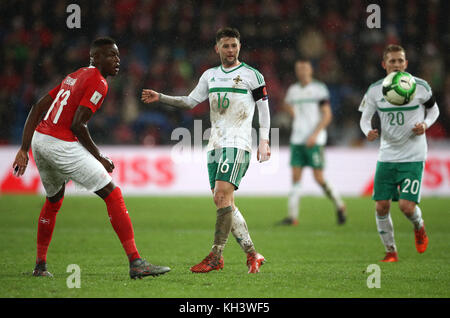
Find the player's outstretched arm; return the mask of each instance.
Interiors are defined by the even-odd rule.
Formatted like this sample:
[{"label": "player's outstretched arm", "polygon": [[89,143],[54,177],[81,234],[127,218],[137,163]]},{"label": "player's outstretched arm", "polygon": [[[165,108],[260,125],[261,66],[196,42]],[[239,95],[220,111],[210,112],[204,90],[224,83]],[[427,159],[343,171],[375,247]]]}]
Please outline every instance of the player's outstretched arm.
[{"label": "player's outstretched arm", "polygon": [[91,137],[87,125],[87,123],[93,114],[92,110],[87,107],[80,105],[75,113],[71,126],[71,130],[78,139],[81,144],[98,160],[99,160],[108,172],[112,172],[114,168],[113,162],[107,157],[102,155],[94,142]]},{"label": "player's outstretched arm", "polygon": [[150,103],[158,101],[162,103],[176,107],[182,109],[191,109],[195,107],[199,103],[190,96],[173,96],[165,95],[149,89],[143,89],[141,100],[145,103]]},{"label": "player's outstretched arm", "polygon": [[42,117],[42,114],[48,110],[53,102],[53,98],[49,95],[44,95],[36,104],[32,106],[25,123],[22,138],[22,143],[21,147],[18,152],[13,163],[14,175],[19,176],[23,175],[26,169],[28,162],[28,152],[30,148],[31,142],[34,132]]},{"label": "player's outstretched arm", "polygon": [[159,101],[159,96],[161,95],[157,92],[153,90],[149,89],[143,89],[141,97],[141,100],[145,103],[151,103]]}]

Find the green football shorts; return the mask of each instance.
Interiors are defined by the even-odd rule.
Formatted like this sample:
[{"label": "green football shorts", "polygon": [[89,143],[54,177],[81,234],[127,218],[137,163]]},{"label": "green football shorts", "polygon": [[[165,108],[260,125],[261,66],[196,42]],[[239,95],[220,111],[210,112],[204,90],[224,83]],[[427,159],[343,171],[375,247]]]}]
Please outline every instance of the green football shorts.
[{"label": "green football shorts", "polygon": [[226,148],[216,149],[212,150],[207,153],[207,161],[209,180],[211,189],[215,189],[215,181],[217,180],[229,182],[235,186],[235,190],[239,188],[239,185],[249,166],[250,160],[250,152],[241,149],[228,147]]},{"label": "green football shorts", "polygon": [[315,145],[312,147],[308,147],[305,145],[297,145],[291,144],[290,147],[291,156],[290,159],[290,165],[293,166],[301,166],[299,167],[309,166],[315,169],[323,169],[324,165],[323,146]]},{"label": "green football shorts", "polygon": [[394,162],[379,162],[378,160],[374,181],[373,200],[377,201],[382,200],[389,200],[398,201],[399,199],[403,199],[418,203],[420,202],[420,195],[421,185],[424,168],[424,162],[402,162],[398,163]]}]

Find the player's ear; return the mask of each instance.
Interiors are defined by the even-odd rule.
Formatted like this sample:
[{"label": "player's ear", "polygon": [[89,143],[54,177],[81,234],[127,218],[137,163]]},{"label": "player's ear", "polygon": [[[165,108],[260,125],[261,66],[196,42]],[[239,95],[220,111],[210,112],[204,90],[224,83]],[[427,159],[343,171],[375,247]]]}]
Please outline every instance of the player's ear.
[{"label": "player's ear", "polygon": [[217,42],[214,47],[216,53],[219,53],[219,48]]},{"label": "player's ear", "polygon": [[381,65],[384,70],[386,70],[386,64],[384,60],[382,60]]}]

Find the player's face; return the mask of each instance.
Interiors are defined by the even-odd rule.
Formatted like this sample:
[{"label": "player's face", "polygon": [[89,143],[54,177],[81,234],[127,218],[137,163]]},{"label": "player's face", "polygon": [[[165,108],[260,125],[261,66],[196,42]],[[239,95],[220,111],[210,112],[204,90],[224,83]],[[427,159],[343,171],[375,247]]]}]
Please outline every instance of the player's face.
[{"label": "player's face", "polygon": [[408,63],[406,59],[405,54],[403,51],[399,51],[395,52],[391,52],[387,53],[385,58],[382,62],[382,66],[386,71],[387,74],[390,74],[391,72],[398,71],[402,71],[402,72],[406,70]]},{"label": "player's face", "polygon": [[241,46],[240,42],[237,38],[229,37],[223,37],[218,42],[215,47],[216,53],[220,55],[221,63],[226,67],[230,67],[234,66],[238,64],[238,58]]},{"label": "player's face", "polygon": [[309,62],[305,62],[301,61],[302,62],[296,62],[295,67],[295,72],[298,80],[302,83],[307,83],[311,81],[313,73],[313,70],[311,65]]},{"label": "player's face", "polygon": [[120,64],[119,51],[117,45],[113,44],[114,45],[104,45],[99,52],[99,57],[98,64],[105,76],[116,76],[119,71]]}]

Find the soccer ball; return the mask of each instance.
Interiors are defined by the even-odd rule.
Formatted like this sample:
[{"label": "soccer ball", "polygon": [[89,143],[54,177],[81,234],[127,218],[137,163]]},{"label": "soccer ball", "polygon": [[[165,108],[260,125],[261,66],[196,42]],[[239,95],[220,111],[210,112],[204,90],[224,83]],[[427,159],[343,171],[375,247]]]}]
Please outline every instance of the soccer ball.
[{"label": "soccer ball", "polygon": [[398,106],[407,104],[414,98],[416,90],[416,83],[414,77],[410,73],[397,71],[399,72],[392,72],[384,78],[382,85],[382,92],[385,100],[394,105],[398,105]]}]

